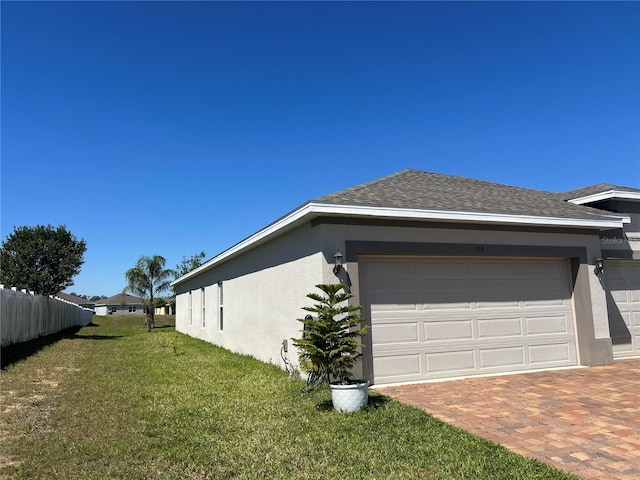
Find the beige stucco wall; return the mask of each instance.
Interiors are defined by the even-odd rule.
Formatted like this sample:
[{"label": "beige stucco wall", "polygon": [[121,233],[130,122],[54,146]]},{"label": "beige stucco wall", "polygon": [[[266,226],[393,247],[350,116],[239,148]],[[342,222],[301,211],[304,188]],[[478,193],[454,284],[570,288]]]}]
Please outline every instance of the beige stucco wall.
[{"label": "beige stucco wall", "polygon": [[[300,336],[300,323],[295,320],[304,316],[303,306],[308,304],[307,293],[311,292],[316,284],[322,283],[323,259],[319,251],[318,229],[305,225],[249,252],[240,258],[233,259],[177,287],[176,330],[212,343],[238,353],[251,355],[263,361],[284,366],[280,356],[280,351],[284,338],[289,342],[289,359],[297,365],[296,357],[290,338]],[[219,327],[219,280],[223,286],[223,331]],[[205,286],[205,328],[202,327],[201,302],[201,286]],[[189,291],[193,305],[191,323],[189,312]]]},{"label": "beige stucco wall", "polygon": [[[340,281],[332,272],[334,253],[339,250],[346,255],[346,241],[364,241],[483,245],[572,247],[586,253],[587,262],[576,269],[576,327],[581,364],[600,364],[609,362],[611,355],[605,293],[599,280],[593,273],[594,262],[600,255],[600,240],[597,231],[582,231],[575,233],[553,233],[549,231],[510,231],[509,227],[501,230],[388,225],[354,225],[317,222],[313,226],[308,223],[177,285],[177,303],[176,330],[240,353],[251,355],[263,361],[283,366],[279,353],[284,338],[289,342],[289,360],[297,365],[296,354],[290,339],[299,336],[300,324],[295,320],[306,314],[301,307],[310,303],[306,296],[318,283],[330,283]],[[353,303],[359,303],[358,262],[349,262],[344,265],[352,283]],[[224,330],[219,330],[218,281],[223,281],[224,297]],[[206,323],[202,326],[201,287],[205,289]],[[193,306],[189,314],[189,294]]]}]

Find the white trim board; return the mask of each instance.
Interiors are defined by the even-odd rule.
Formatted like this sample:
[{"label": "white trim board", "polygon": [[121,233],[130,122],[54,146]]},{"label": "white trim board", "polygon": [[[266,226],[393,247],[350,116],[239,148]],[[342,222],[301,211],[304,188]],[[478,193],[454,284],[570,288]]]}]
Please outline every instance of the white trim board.
[{"label": "white trim board", "polygon": [[607,219],[595,219],[531,216],[474,212],[428,210],[382,207],[341,205],[317,203],[311,202],[291,212],[219,254],[207,262],[183,276],[175,280],[171,285],[177,285],[240,253],[245,250],[257,245],[276,235],[281,234],[308,220],[320,216],[333,216],[363,218],[384,218],[445,221],[454,222],[506,225],[527,225],[556,227],[604,229],[622,228],[622,223],[628,223],[629,218],[611,217]]},{"label": "white trim board", "polygon": [[580,205],[611,199],[622,199],[635,200],[640,201],[640,192],[634,192],[615,190],[607,190],[609,191],[602,192],[573,199],[568,200],[568,202]]}]

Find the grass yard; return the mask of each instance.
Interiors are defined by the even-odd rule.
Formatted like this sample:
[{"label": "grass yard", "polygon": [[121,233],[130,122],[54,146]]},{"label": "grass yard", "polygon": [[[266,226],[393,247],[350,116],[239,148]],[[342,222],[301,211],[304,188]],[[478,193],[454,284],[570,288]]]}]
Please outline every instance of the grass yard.
[{"label": "grass yard", "polygon": [[3,350],[0,396],[3,417],[0,426],[0,479],[260,479],[264,478],[335,479],[571,479],[575,477],[519,455],[446,424],[418,410],[372,392],[369,408],[355,414],[340,414],[330,409],[330,394],[326,389],[309,395],[300,395],[301,382],[289,379],[282,369],[240,356],[175,332],[170,318],[159,322],[157,330],[147,333],[141,317],[108,317],[93,317],[95,325]]}]

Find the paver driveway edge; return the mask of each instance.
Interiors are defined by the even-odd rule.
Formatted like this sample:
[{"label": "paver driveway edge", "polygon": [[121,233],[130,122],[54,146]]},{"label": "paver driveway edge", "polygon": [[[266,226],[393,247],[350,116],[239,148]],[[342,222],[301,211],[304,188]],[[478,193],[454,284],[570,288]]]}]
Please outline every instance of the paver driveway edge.
[{"label": "paver driveway edge", "polygon": [[587,479],[602,480],[606,479],[623,480],[640,479],[640,358],[617,360],[614,365],[586,368],[554,370],[521,374],[472,378],[433,383],[376,387],[380,393],[417,407],[449,423],[504,446],[517,453],[534,458]]}]

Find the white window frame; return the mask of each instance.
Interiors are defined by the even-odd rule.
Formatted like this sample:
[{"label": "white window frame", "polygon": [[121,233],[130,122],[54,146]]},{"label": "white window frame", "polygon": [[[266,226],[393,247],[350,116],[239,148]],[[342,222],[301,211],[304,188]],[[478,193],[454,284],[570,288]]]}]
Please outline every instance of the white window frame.
[{"label": "white window frame", "polygon": [[202,316],[201,320],[202,328],[206,328],[206,320],[205,309],[206,305],[205,296],[205,289],[203,286],[200,290],[201,296],[201,312]]},{"label": "white window frame", "polygon": [[218,330],[222,332],[224,329],[224,299],[223,282],[219,280],[218,285]]}]

